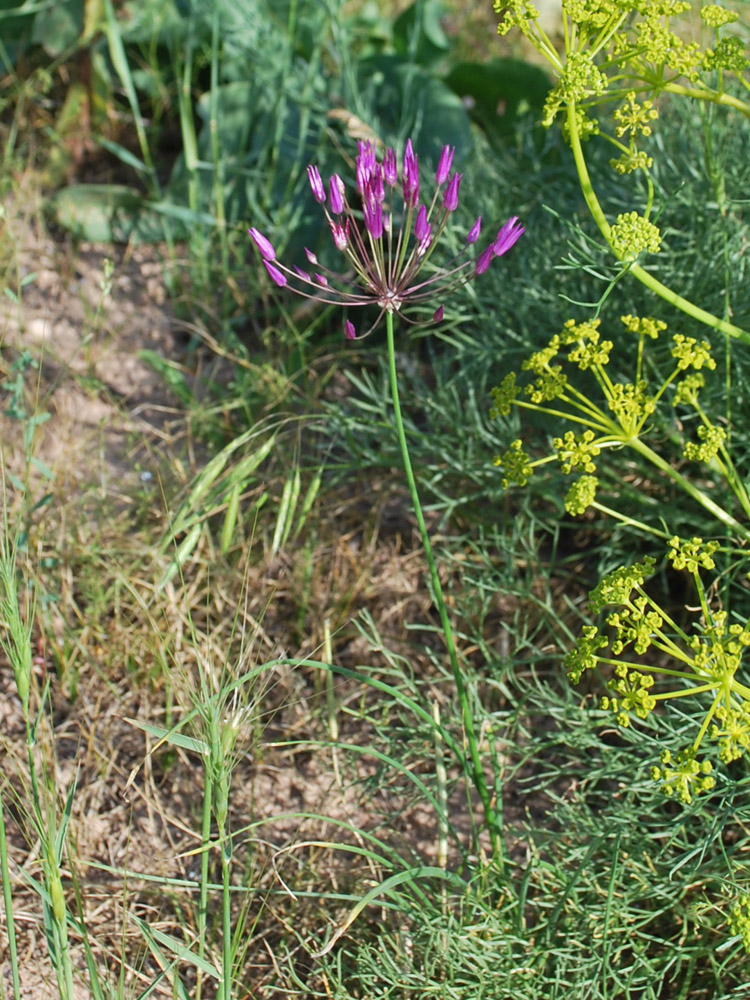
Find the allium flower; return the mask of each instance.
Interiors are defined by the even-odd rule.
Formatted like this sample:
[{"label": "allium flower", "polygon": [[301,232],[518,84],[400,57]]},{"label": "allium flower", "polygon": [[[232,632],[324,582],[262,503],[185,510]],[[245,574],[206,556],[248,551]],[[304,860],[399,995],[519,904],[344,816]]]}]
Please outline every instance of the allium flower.
[{"label": "allium flower", "polygon": [[[436,188],[428,200],[420,201],[420,180],[418,159],[409,140],[406,145],[399,182],[398,164],[394,151],[388,147],[379,163],[374,145],[360,141],[355,171],[356,189],[362,207],[356,212],[348,200],[343,180],[334,173],[326,189],[317,166],[306,168],[314,199],[322,206],[336,249],[345,257],[343,274],[325,267],[310,250],[305,250],[308,263],[318,270],[311,274],[298,267],[289,268],[280,262],[270,241],[254,227],[248,230],[275,285],[325,303],[351,307],[375,305],[380,310],[375,321],[366,332],[371,332],[385,313],[400,313],[413,304],[430,302],[429,315],[438,323],[443,317],[443,305],[435,306],[435,299],[462,282],[487,271],[494,257],[502,256],[510,250],[525,231],[516,216],[509,219],[486,248],[473,257],[468,256],[481,231],[481,216],[466,235],[464,249],[441,268],[430,259],[450,218],[458,205],[461,174],[451,172],[454,148],[444,146],[435,175]],[[348,340],[357,337],[353,323],[346,319],[345,334]]]}]

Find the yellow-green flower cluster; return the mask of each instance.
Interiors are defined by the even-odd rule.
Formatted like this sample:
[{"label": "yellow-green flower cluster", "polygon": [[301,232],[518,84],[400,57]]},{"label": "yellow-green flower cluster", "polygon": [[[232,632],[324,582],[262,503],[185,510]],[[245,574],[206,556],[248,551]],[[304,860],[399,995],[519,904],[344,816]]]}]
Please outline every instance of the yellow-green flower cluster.
[{"label": "yellow-green flower cluster", "polygon": [[490,413],[491,419],[495,419],[501,416],[507,416],[510,412],[512,406],[520,392],[520,388],[516,383],[516,377],[515,373],[511,372],[504,376],[501,386],[491,388],[491,396],[493,403]]},{"label": "yellow-green flower cluster", "polygon": [[586,474],[582,476],[569,487],[564,499],[564,505],[567,512],[572,516],[581,516],[594,502],[599,482],[598,477]]},{"label": "yellow-green flower cluster", "polygon": [[720,39],[713,49],[707,49],[703,56],[702,63],[703,68],[709,71],[723,69],[740,74],[750,65],[750,61],[746,55],[744,42],[738,37],[732,36]]},{"label": "yellow-green flower cluster", "polygon": [[548,402],[558,398],[564,394],[568,381],[567,377],[562,371],[562,365],[556,365],[541,373],[531,385],[527,386],[525,392],[532,402],[538,405],[544,402]]},{"label": "yellow-green flower cluster", "polygon": [[643,418],[652,414],[655,409],[655,400],[646,393],[647,383],[641,379],[638,384],[628,383],[619,383],[612,385],[608,401],[609,408],[616,417],[623,431],[630,435],[634,435]]},{"label": "yellow-green flower cluster", "polygon": [[563,10],[573,23],[580,25],[586,25],[598,29],[603,27],[621,12],[619,5],[611,0],[563,0]]},{"label": "yellow-green flower cluster", "polygon": [[619,657],[630,644],[637,655],[644,655],[652,643],[653,636],[663,627],[663,617],[656,611],[648,608],[648,598],[642,595],[633,600],[631,606],[623,605],[619,611],[613,612],[606,617],[607,625],[614,630],[610,643],[612,654]]},{"label": "yellow-green flower cluster", "polygon": [[675,386],[675,393],[673,401],[673,406],[682,405],[689,405],[693,407],[697,406],[698,394],[700,390],[705,384],[705,379],[702,372],[696,372],[686,376],[679,382]]},{"label": "yellow-green flower cluster", "polygon": [[718,743],[720,760],[725,763],[729,763],[741,757],[750,747],[750,703],[743,700],[739,706],[734,705],[728,708],[722,705],[717,708],[714,717],[719,723],[712,726],[711,738]]},{"label": "yellow-green flower cluster", "polygon": [[674,346],[671,353],[678,363],[678,369],[685,370],[691,367],[697,371],[701,370],[704,366],[712,370],[716,369],[716,362],[711,356],[711,348],[709,343],[704,340],[699,343],[696,339],[679,334],[673,336]]},{"label": "yellow-green flower cluster", "polygon": [[564,664],[568,677],[572,683],[577,684],[585,671],[594,669],[598,662],[598,651],[608,646],[608,639],[602,635],[595,626],[584,626],[576,646],[565,655]]},{"label": "yellow-green flower cluster", "polygon": [[727,611],[719,611],[714,614],[710,623],[704,625],[702,636],[691,636],[689,644],[692,654],[692,661],[695,672],[716,682],[727,683],[733,679],[741,663],[743,652],[750,644],[750,632],[746,626],[734,623],[727,627]]},{"label": "yellow-green flower cluster", "polygon": [[707,424],[699,426],[697,433],[701,443],[686,442],[684,452],[685,458],[690,461],[703,462],[709,462],[717,455],[726,438],[726,432],[718,426]]},{"label": "yellow-green flower cluster", "polygon": [[705,542],[699,537],[694,537],[688,541],[681,539],[677,536],[673,536],[669,542],[669,548],[668,557],[675,570],[686,570],[692,574],[697,573],[701,568],[711,570],[715,568],[714,553],[719,549],[719,543],[715,541]]},{"label": "yellow-green flower cluster", "polygon": [[502,483],[504,488],[508,488],[512,485],[525,486],[528,480],[533,475],[533,467],[531,458],[523,449],[521,439],[516,439],[511,444],[510,448],[501,456],[494,457],[493,464],[502,470]]},{"label": "yellow-green flower cluster", "polygon": [[652,101],[647,100],[640,104],[636,101],[636,93],[632,91],[627,94],[624,104],[614,112],[614,118],[617,123],[616,134],[620,138],[627,134],[634,139],[638,134],[647,137],[652,134],[652,123],[658,116],[658,111],[654,106]]},{"label": "yellow-green flower cluster", "polygon": [[690,804],[694,795],[710,791],[716,783],[711,773],[713,768],[709,760],[698,761],[696,752],[692,747],[678,751],[674,756],[668,749],[663,752],[660,759],[661,767],[653,767],[651,773],[653,780],[662,782],[662,791],[669,797],[679,798],[684,804]]},{"label": "yellow-green flower cluster", "polygon": [[577,365],[582,370],[587,370],[595,366],[604,366],[608,364],[610,352],[613,347],[613,342],[609,340],[599,342],[599,335],[597,332],[588,343],[580,344],[569,353],[569,360]]},{"label": "yellow-green flower cluster", "polygon": [[583,101],[588,98],[603,95],[607,85],[607,76],[597,67],[592,56],[584,51],[569,51],[558,82],[551,90],[546,100],[543,114],[542,123],[545,127],[549,127],[562,106]]},{"label": "yellow-green flower cluster", "polygon": [[732,907],[728,921],[729,930],[731,934],[741,936],[745,950],[750,954],[750,895],[746,894],[742,894]]},{"label": "yellow-green flower cluster", "polygon": [[665,322],[648,317],[640,317],[628,314],[621,317],[621,321],[629,332],[636,334],[640,337],[648,337],[651,339],[658,339],[660,333],[667,329],[667,325]]},{"label": "yellow-green flower cluster", "polygon": [[622,153],[620,157],[610,159],[609,164],[618,174],[623,175],[629,174],[639,170],[649,169],[653,164],[653,157],[649,156],[643,151],[635,150]]},{"label": "yellow-green flower cluster", "polygon": [[503,36],[514,27],[517,27],[526,34],[530,32],[533,24],[539,17],[539,12],[530,0],[494,0],[493,6],[496,13],[504,15],[498,26],[497,31],[499,35]]},{"label": "yellow-green flower cluster", "polygon": [[596,614],[609,605],[622,605],[629,601],[633,590],[640,587],[648,577],[652,575],[655,565],[655,558],[647,556],[640,562],[636,562],[629,566],[620,567],[604,577],[589,595],[589,605],[592,612]]},{"label": "yellow-green flower cluster", "polygon": [[637,212],[633,211],[628,213],[621,213],[612,227],[610,233],[610,239],[612,247],[619,258],[624,261],[634,260],[643,252],[658,253],[661,246],[661,236],[659,228]]},{"label": "yellow-green flower cluster", "polygon": [[656,699],[649,693],[654,683],[654,677],[630,668],[624,664],[620,664],[615,668],[614,675],[608,682],[607,686],[612,692],[612,696],[605,696],[601,702],[602,711],[612,711],[618,724],[626,729],[630,724],[630,713],[634,712],[639,719],[645,720],[656,705]]},{"label": "yellow-green flower cluster", "polygon": [[563,438],[557,437],[553,439],[553,446],[557,452],[564,473],[568,474],[579,467],[588,473],[593,473],[597,470],[594,458],[598,457],[601,451],[600,447],[593,443],[595,436],[592,430],[588,429],[581,435],[575,435],[573,431],[567,431]]},{"label": "yellow-green flower cluster", "polygon": [[738,20],[738,13],[730,11],[718,4],[703,6],[700,11],[701,18],[707,26],[712,27],[717,29],[729,23],[732,23]]}]

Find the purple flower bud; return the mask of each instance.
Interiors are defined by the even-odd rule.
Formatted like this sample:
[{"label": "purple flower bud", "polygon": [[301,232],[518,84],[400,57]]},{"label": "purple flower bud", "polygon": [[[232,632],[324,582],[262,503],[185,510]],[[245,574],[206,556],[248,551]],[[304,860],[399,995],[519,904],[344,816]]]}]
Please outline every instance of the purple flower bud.
[{"label": "purple flower bud", "polygon": [[458,205],[458,194],[460,182],[462,178],[461,174],[455,173],[452,177],[445,192],[443,200],[443,205],[447,212],[454,212]]},{"label": "purple flower bud", "polygon": [[418,160],[413,151],[411,140],[407,141],[403,164],[403,177],[402,179],[404,200],[407,206],[413,207],[417,203],[419,194],[419,177]]},{"label": "purple flower bud", "polygon": [[427,219],[427,211],[424,204],[419,207],[415,224],[415,237],[420,243],[430,238],[431,231],[431,227]]},{"label": "purple flower bud", "polygon": [[265,237],[255,228],[251,227],[248,231],[263,257],[264,261],[272,261],[276,259],[275,251],[269,240]]},{"label": "purple flower bud", "polygon": [[318,260],[316,255],[305,246],[305,253],[309,263],[316,265],[318,264]]},{"label": "purple flower bud", "polygon": [[343,182],[337,174],[333,174],[330,179],[329,186],[329,202],[331,211],[336,215],[341,214],[344,210],[343,194],[345,190]]},{"label": "purple flower bud", "polygon": [[306,168],[311,188],[316,201],[321,204],[326,201],[326,195],[324,186],[317,166],[310,165]]},{"label": "purple flower bud", "polygon": [[446,146],[442,150],[436,173],[436,181],[438,185],[442,185],[447,180],[450,170],[455,150],[455,147]]},{"label": "purple flower bud", "polygon": [[380,164],[376,164],[371,174],[367,189],[371,196],[381,203],[385,200],[385,194],[382,168]]},{"label": "purple flower bud", "polygon": [[437,323],[442,322],[444,315],[444,306],[440,305],[436,310],[432,318],[432,322]]},{"label": "purple flower bud", "polygon": [[348,237],[349,221],[347,218],[345,225],[335,221],[331,221],[332,234],[336,248],[340,251],[346,250],[348,243]]},{"label": "purple flower bud", "polygon": [[327,287],[329,283],[325,275],[316,272],[315,277],[318,283],[323,287]]},{"label": "purple flower bud", "polygon": [[475,262],[475,273],[477,276],[483,274],[488,270],[493,254],[493,246],[492,244],[482,252]]},{"label": "purple flower bud", "polygon": [[287,277],[282,273],[272,264],[268,260],[264,259],[264,264],[271,278],[278,287],[283,287],[287,285]]},{"label": "purple flower bud", "polygon": [[397,183],[398,175],[396,155],[394,150],[390,147],[386,149],[383,160],[383,170],[385,182],[392,187]]},{"label": "purple flower bud", "polygon": [[493,252],[495,256],[501,256],[510,250],[525,232],[525,227],[519,224],[518,217],[511,217],[499,231],[495,242],[493,245]]},{"label": "purple flower bud", "polygon": [[383,231],[383,218],[382,205],[373,199],[368,199],[363,202],[363,214],[364,222],[368,232],[374,240],[378,240],[382,237]]},{"label": "purple flower bud", "polygon": [[346,339],[351,340],[356,339],[356,331],[354,325],[351,321],[347,319],[345,323],[345,335]]},{"label": "purple flower bud", "polygon": [[476,221],[466,238],[466,244],[472,244],[476,242],[480,234],[481,226],[481,215]]},{"label": "purple flower bud", "polygon": [[357,184],[357,188],[360,193],[363,193],[369,182],[376,165],[375,149],[370,142],[366,142],[359,141],[358,146],[359,151],[355,164]]},{"label": "purple flower bud", "polygon": [[311,279],[309,273],[303,270],[295,265],[294,268],[295,273],[301,278],[307,282],[311,282]]}]

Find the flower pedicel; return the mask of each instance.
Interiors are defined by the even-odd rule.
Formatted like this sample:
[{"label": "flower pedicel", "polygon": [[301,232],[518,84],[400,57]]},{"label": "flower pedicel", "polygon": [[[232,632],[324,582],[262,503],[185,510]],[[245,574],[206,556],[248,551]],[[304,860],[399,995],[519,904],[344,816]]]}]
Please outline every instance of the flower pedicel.
[{"label": "flower pedicel", "polygon": [[[420,181],[418,159],[408,139],[403,159],[400,182],[395,152],[388,147],[379,163],[373,144],[360,141],[356,165],[356,189],[361,201],[361,213],[355,214],[347,198],[344,183],[336,173],[330,177],[327,192],[317,166],[307,167],[311,189],[329,224],[335,246],[345,257],[350,270],[346,276],[324,267],[310,250],[305,251],[313,273],[281,264],[270,241],[254,227],[248,230],[275,285],[325,303],[353,307],[375,305],[380,309],[376,319],[366,332],[371,332],[385,313],[401,313],[403,307],[432,300],[471,277],[487,271],[493,258],[507,253],[525,231],[515,216],[508,220],[491,243],[474,258],[465,257],[471,246],[480,238],[481,216],[466,235],[466,247],[444,267],[435,267],[425,276],[423,269],[434,251],[451,215],[457,209],[462,175],[451,171],[454,147],[444,146],[435,175],[436,186],[428,204],[420,200]],[[356,338],[355,325],[347,318],[344,331],[348,339]],[[431,315],[437,323],[443,316],[442,304]]]}]

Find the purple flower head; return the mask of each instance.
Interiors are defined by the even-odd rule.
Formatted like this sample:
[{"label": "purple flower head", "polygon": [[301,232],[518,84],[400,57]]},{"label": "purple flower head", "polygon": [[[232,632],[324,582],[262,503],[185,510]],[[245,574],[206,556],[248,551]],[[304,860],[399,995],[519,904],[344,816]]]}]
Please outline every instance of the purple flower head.
[{"label": "purple flower head", "polygon": [[495,256],[501,256],[510,250],[525,232],[525,227],[519,224],[518,217],[511,217],[498,232],[496,241],[493,245],[493,252]]},{"label": "purple flower head", "polygon": [[462,174],[454,173],[445,191],[443,202],[445,209],[449,212],[455,211],[458,205],[458,196],[459,186],[462,178]]},{"label": "purple flower head", "polygon": [[[304,249],[313,274],[299,267],[288,267],[277,259],[272,243],[254,227],[248,230],[272,281],[279,287],[321,302],[353,308],[374,306],[378,315],[363,336],[372,331],[384,314],[396,312],[410,322],[411,307],[423,307],[423,317],[440,322],[445,314],[443,305],[436,306],[450,289],[488,271],[494,257],[501,256],[515,244],[525,229],[514,216],[498,231],[496,239],[476,257],[474,247],[482,230],[480,217],[468,232],[462,251],[447,261],[438,261],[440,239],[458,206],[461,174],[450,172],[455,149],[446,145],[442,150],[432,193],[419,203],[420,178],[418,160],[410,140],[406,143],[400,176],[395,152],[389,147],[378,161],[378,146],[369,142],[360,142],[356,159],[355,179],[360,198],[353,207],[347,199],[344,181],[336,174],[331,175],[327,193],[316,165],[306,168],[311,189],[327,221],[335,245],[344,263],[339,272],[324,265],[310,249]],[[343,329],[348,340],[357,337],[354,324],[347,318]]]},{"label": "purple flower head", "polygon": [[265,261],[272,261],[276,259],[275,251],[270,241],[253,226],[248,231],[259,250],[262,256]]},{"label": "purple flower head", "polygon": [[449,175],[452,162],[455,150],[455,147],[446,146],[442,150],[436,173],[436,183],[440,186],[445,183]]},{"label": "purple flower head", "polygon": [[326,202],[326,195],[325,190],[318,168],[312,165],[308,165],[307,170],[310,185],[316,201],[321,204]]},{"label": "purple flower head", "polygon": [[474,225],[468,234],[466,238],[466,244],[474,244],[477,240],[480,234],[481,228],[481,216],[477,218],[477,219]]}]

